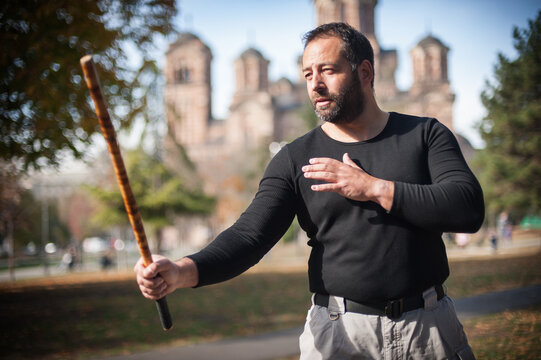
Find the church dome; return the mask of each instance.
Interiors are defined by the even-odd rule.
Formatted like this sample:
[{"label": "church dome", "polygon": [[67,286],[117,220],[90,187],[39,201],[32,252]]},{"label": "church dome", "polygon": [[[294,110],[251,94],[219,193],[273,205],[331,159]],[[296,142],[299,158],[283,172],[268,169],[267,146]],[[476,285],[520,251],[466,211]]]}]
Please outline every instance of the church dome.
[{"label": "church dome", "polygon": [[418,42],[417,46],[424,48],[431,47],[429,46],[435,45],[442,48],[447,48],[439,39],[431,35],[429,35],[427,36]]},{"label": "church dome", "polygon": [[180,33],[177,39],[172,43],[171,43],[167,52],[168,53],[172,51],[177,48],[195,41],[201,44],[209,53],[211,52],[209,47],[204,44],[199,37],[192,33],[186,32],[184,33]]},{"label": "church dome", "polygon": [[244,59],[252,57],[256,57],[262,59],[265,57],[261,54],[261,52],[256,49],[252,47],[250,47],[241,54],[239,58]]}]

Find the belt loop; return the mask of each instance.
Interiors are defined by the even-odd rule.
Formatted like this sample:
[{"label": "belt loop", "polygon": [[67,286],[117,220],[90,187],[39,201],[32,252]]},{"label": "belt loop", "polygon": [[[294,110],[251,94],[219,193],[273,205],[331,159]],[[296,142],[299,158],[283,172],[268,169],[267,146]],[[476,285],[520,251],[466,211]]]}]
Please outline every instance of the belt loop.
[{"label": "belt loop", "polygon": [[329,312],[337,312],[341,314],[345,313],[345,301],[343,297],[337,296],[329,295],[329,299],[328,308]]},{"label": "belt loop", "polygon": [[424,291],[423,294],[424,304],[424,308],[425,310],[429,310],[434,309],[437,305],[438,300],[437,295],[437,293],[434,287],[430,287],[430,288]]},{"label": "belt loop", "polygon": [[343,297],[335,296],[330,295],[329,298],[328,306],[329,318],[333,321],[339,318],[340,315],[345,313],[346,309],[345,308],[345,300]]}]

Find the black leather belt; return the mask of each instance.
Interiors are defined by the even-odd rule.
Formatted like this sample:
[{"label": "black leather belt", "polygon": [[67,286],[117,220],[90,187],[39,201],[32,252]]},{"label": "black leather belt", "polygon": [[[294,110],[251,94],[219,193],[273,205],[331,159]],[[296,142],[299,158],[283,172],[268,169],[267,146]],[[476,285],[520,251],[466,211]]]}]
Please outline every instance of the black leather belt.
[{"label": "black leather belt", "polygon": [[[345,298],[345,311],[369,315],[387,316],[391,319],[399,319],[403,313],[424,307],[424,300],[422,294],[416,295],[399,299],[376,304],[362,304]],[[329,299],[329,295],[316,293],[314,299],[314,304],[319,306],[328,307]],[[434,286],[437,296],[437,300],[441,299],[446,295],[441,284]]]}]

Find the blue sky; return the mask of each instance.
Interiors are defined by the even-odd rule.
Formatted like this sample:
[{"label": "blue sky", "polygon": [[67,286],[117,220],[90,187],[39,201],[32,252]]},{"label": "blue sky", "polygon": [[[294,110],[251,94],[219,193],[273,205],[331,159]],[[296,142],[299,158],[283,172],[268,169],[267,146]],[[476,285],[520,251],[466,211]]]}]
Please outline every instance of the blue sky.
[{"label": "blue sky", "polygon": [[[430,33],[438,38],[451,49],[449,55],[449,76],[456,98],[453,111],[455,129],[478,147],[482,144],[473,126],[485,115],[479,97],[486,80],[492,76],[498,51],[512,58],[516,55],[512,43],[512,30],[515,25],[525,29],[528,19],[534,19],[541,8],[541,2],[534,0],[446,0],[379,0],[376,10],[376,34],[381,47],[398,50],[399,62],[396,77],[399,88],[405,90],[411,85],[411,64],[408,52],[417,42]],[[234,89],[234,73],[233,62],[249,45],[257,48],[270,61],[269,74],[272,81],[284,76],[293,80],[297,78],[296,59],[302,52],[302,34],[314,27],[316,22],[312,0],[179,0],[180,14],[175,24],[179,30],[194,32],[211,48],[214,57],[212,62],[213,114],[215,118],[226,118]]]}]

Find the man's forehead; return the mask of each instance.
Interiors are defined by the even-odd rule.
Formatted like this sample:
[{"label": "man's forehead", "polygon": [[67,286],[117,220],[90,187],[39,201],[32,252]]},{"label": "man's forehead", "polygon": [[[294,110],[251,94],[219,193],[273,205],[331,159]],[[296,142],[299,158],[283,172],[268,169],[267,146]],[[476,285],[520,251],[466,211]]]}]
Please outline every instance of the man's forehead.
[{"label": "man's forehead", "polygon": [[331,35],[324,35],[315,38],[305,45],[305,52],[310,48],[317,46],[329,48],[341,48],[342,46],[342,41],[339,37]]},{"label": "man's forehead", "polygon": [[317,38],[308,43],[305,48],[302,59],[303,63],[303,67],[314,65],[311,63],[329,63],[327,62],[335,63],[346,60],[343,51],[341,39],[333,36],[323,37]]}]

